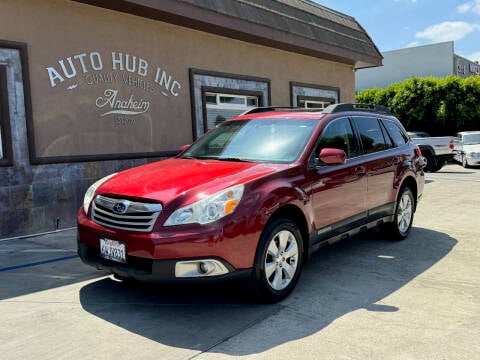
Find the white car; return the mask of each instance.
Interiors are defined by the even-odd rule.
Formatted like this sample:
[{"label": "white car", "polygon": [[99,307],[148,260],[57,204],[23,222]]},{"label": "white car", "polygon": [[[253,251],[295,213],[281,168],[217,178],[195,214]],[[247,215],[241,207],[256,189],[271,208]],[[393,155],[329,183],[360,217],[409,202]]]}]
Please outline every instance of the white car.
[{"label": "white car", "polygon": [[466,168],[470,166],[476,165],[480,165],[480,131],[464,131],[456,134],[454,138],[454,153],[455,151],[454,159],[462,163],[462,166]]}]

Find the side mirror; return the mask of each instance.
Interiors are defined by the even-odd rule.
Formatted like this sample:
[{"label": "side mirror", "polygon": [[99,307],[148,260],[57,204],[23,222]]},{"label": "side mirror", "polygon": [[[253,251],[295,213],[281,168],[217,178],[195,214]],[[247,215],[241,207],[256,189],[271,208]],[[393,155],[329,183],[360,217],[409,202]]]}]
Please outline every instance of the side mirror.
[{"label": "side mirror", "polygon": [[182,146],[181,145],[180,152],[183,152],[187,150],[191,145],[192,144],[187,144]]},{"label": "side mirror", "polygon": [[321,150],[321,151],[318,159],[322,162],[328,165],[340,164],[344,164],[346,160],[346,155],[344,151],[340,149],[332,148],[325,148]]}]

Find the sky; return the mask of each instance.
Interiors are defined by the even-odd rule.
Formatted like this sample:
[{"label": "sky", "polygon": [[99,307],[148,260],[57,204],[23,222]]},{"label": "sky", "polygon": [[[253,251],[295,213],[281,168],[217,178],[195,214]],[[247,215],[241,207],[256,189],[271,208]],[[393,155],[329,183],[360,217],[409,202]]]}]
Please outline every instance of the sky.
[{"label": "sky", "polygon": [[455,53],[473,61],[480,61],[480,0],[331,0],[313,0],[318,3],[332,9],[354,17],[367,32],[381,52],[447,41],[454,41]]}]

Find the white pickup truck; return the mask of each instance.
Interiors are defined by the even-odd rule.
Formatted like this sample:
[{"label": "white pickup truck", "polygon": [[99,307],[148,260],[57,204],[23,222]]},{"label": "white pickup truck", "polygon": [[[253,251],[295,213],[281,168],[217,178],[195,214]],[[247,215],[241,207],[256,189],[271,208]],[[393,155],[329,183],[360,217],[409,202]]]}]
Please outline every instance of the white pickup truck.
[{"label": "white pickup truck", "polygon": [[446,161],[452,159],[454,155],[454,144],[453,137],[449,136],[439,137],[430,137],[426,132],[413,131],[408,133],[413,142],[418,145],[423,155],[425,164],[424,169],[427,172],[434,172],[439,170],[442,168]]}]

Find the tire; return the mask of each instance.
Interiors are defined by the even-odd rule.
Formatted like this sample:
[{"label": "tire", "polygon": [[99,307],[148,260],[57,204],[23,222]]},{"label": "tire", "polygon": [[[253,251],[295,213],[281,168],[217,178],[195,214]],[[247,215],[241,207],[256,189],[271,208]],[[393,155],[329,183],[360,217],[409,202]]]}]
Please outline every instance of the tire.
[{"label": "tire", "polygon": [[262,302],[270,303],[280,301],[290,294],[295,287],[300,276],[303,264],[303,239],[300,231],[297,225],[291,219],[280,217],[268,223],[261,236],[255,257],[254,268],[252,275],[252,286],[255,297]]},{"label": "tire", "polygon": [[409,187],[403,187],[400,191],[397,200],[396,204],[395,209],[394,219],[392,223],[385,224],[383,229],[385,234],[393,240],[402,240],[406,238],[410,232],[413,222],[415,205],[414,198],[413,194]]},{"label": "tire", "polygon": [[436,162],[434,157],[431,153],[431,152],[427,150],[423,154],[425,164],[424,169],[425,172],[433,172],[436,166]]},{"label": "tire", "polygon": [[445,164],[445,160],[438,160],[437,158],[436,162],[436,166],[433,170],[433,172],[439,171],[444,165]]},{"label": "tire", "polygon": [[462,166],[465,168],[469,168],[469,166],[467,158],[465,155],[462,155]]}]

